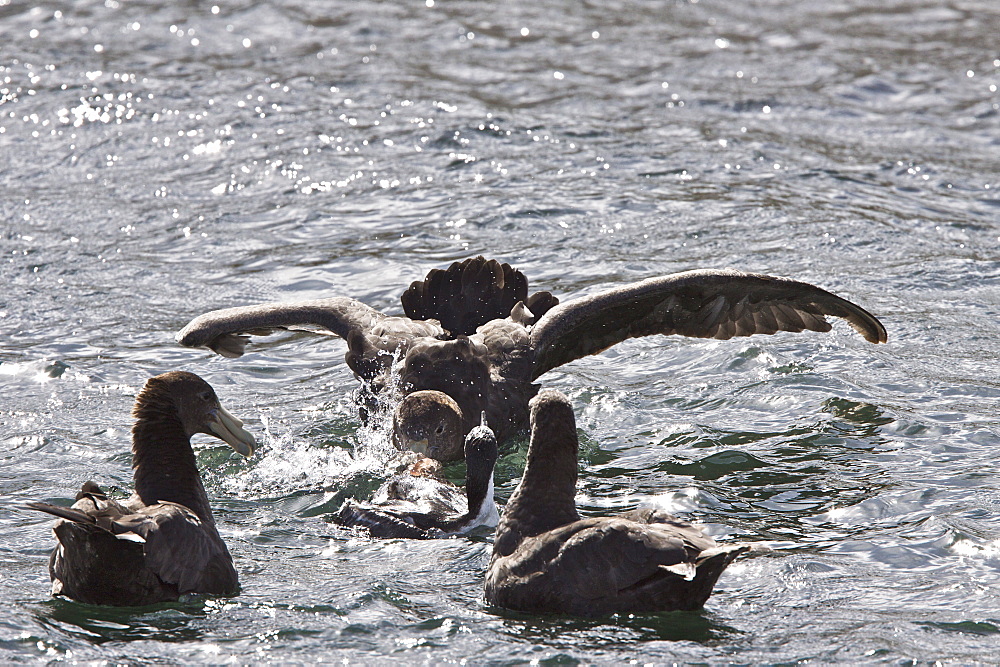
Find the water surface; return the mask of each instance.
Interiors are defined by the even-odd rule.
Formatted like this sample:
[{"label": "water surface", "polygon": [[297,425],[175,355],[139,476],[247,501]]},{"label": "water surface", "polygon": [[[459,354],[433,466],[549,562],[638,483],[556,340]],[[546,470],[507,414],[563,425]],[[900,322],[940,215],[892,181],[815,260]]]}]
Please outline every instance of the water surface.
[{"label": "water surface", "polygon": [[[719,663],[993,661],[1000,647],[1000,465],[997,461],[1000,334],[1000,58],[996,38],[1000,15],[992,2],[550,2],[286,2],[210,4],[94,1],[40,5],[0,0],[0,279],[0,450],[0,559],[0,659],[4,662],[460,662],[490,663],[696,662]],[[582,620],[511,615],[484,605],[481,590],[491,537],[420,542],[363,540],[339,533],[322,518],[347,496],[364,496],[378,483],[384,454],[377,434],[359,428],[342,341],[295,334],[263,340],[237,361],[174,345],[173,332],[204,310],[253,302],[349,295],[396,314],[400,291],[429,270],[480,253],[518,265],[534,286],[566,298],[680,269],[727,266],[812,281],[864,305],[887,324],[890,343],[876,348],[839,324],[831,334],[789,334],[721,342],[658,337],[631,342],[551,372],[543,380],[572,397],[582,441],[579,505],[590,516],[647,504],[670,508],[722,539],[767,541],[775,552],[732,565],[703,612]],[[53,542],[48,519],[15,509],[27,499],[66,500],[86,478],[123,492],[129,488],[128,409],[146,377],[174,368],[200,373],[264,442],[257,458],[240,462],[220,442],[198,437],[199,461],[244,587],[241,596],[132,610],[98,608],[50,598],[46,561]],[[499,465],[498,497],[509,497],[521,472],[525,443],[519,440]]]}]

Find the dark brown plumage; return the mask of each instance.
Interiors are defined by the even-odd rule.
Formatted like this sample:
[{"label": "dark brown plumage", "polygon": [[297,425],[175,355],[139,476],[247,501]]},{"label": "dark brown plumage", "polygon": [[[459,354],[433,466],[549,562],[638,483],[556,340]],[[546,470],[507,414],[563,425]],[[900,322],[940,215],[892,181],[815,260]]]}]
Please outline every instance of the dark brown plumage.
[{"label": "dark brown plumage", "polygon": [[489,604],[524,612],[561,613],[581,616],[697,609],[703,606],[725,566],[751,546],[743,544],[719,545],[692,525],[656,509],[638,509],[618,516],[580,519],[575,504],[578,444],[574,415],[566,397],[554,390],[542,390],[531,402],[531,436],[524,476],[507,504],[496,531],[493,553],[486,573],[485,598]]},{"label": "dark brown plumage", "polygon": [[132,435],[134,494],[123,503],[110,498],[91,480],[85,483],[71,508],[34,501],[26,506],[61,518],[53,527],[58,543],[49,560],[53,594],[92,604],[137,606],[173,600],[186,593],[233,595],[239,591],[238,578],[229,551],[218,533],[190,442],[193,433],[206,433],[222,439],[242,455],[251,456],[255,442],[239,421],[221,406],[212,387],[196,375],[184,372],[171,372],[149,379],[135,401]]},{"label": "dark brown plumage", "polygon": [[465,448],[463,444],[464,422],[462,411],[457,403],[449,396],[440,392],[423,390],[407,394],[394,409],[392,441],[400,451],[412,451],[423,454],[438,461],[453,461],[463,458]]},{"label": "dark brown plumage", "polygon": [[[344,297],[231,308],[210,312],[195,318],[176,335],[182,346],[205,346],[225,356],[241,356],[249,335],[265,335],[275,329],[322,329],[348,340],[347,364],[377,392],[388,382],[394,357],[399,359],[399,376],[404,392],[423,390],[442,392],[457,402],[464,416],[462,435],[474,427],[482,410],[501,442],[527,424],[527,402],[538,391],[534,381],[549,370],[583,356],[594,354],[628,338],[658,334],[722,339],[781,331],[829,331],[828,315],[843,318],[869,342],[886,342],[886,330],[874,316],[856,305],[815,286],[793,280],[727,270],[688,271],[638,282],[560,304],[548,291],[529,296],[526,277],[506,264],[477,257],[453,264],[446,270],[431,270],[424,281],[414,282],[401,296],[406,317],[387,316],[354,299]],[[461,458],[461,437],[448,449]]]}]

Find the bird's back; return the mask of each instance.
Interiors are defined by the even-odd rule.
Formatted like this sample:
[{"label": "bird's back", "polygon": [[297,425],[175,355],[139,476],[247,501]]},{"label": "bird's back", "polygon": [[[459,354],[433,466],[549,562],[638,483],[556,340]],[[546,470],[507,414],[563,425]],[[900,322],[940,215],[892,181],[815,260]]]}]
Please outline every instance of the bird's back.
[{"label": "bird's back", "polygon": [[404,473],[391,478],[377,490],[371,503],[359,503],[352,500],[347,500],[333,520],[342,526],[364,528],[373,537],[423,539],[444,535],[441,528],[464,514],[467,509],[467,501],[463,490],[435,478]]},{"label": "bird's back", "polygon": [[99,493],[83,493],[70,509],[35,502],[30,507],[61,517],[53,527],[58,542],[50,558],[50,573],[53,583],[53,593],[91,604],[123,606],[139,606],[177,599],[179,595],[188,592],[225,595],[235,593],[239,588],[238,577],[227,548],[214,527],[203,522],[188,508],[174,503],[160,503],[144,507],[136,495],[122,504],[109,498]]},{"label": "bird's back", "polygon": [[591,616],[622,612],[634,613],[700,609],[704,605],[723,570],[746,546],[715,547],[714,542],[686,523],[648,523],[624,517],[606,517],[580,520],[524,540],[511,555],[492,559],[487,573],[486,596],[489,602],[505,608],[531,612],[549,612]]},{"label": "bird's back", "polygon": [[164,583],[146,564],[143,544],[120,539],[111,533],[96,526],[61,519],[53,529],[59,542],[51,554],[49,566],[54,595],[60,595],[89,604],[124,606],[139,606],[177,599],[179,593],[176,586]]}]

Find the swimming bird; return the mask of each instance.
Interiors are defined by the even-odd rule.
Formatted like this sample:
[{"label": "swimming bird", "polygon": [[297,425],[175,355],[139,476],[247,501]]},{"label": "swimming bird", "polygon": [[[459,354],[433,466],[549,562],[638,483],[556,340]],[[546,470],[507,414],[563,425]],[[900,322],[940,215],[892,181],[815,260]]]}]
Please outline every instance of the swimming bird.
[{"label": "swimming bird", "polygon": [[441,463],[429,458],[418,459],[409,470],[390,479],[377,490],[371,503],[360,503],[348,499],[333,520],[340,525],[364,528],[371,537],[427,539],[463,534],[479,527],[495,527],[499,519],[494,493],[493,473],[498,454],[497,442],[492,431],[486,425],[486,417],[482,414],[481,425],[469,432],[465,439],[466,481],[464,490],[434,476]]},{"label": "swimming bird", "polygon": [[[490,427],[501,442],[528,425],[527,401],[539,390],[534,381],[551,369],[587,355],[596,354],[628,338],[659,334],[722,339],[783,331],[830,331],[828,316],[843,318],[870,343],[886,342],[886,329],[873,315],[853,303],[813,285],[789,279],[729,270],[693,270],[635,282],[562,303],[545,290],[528,296],[528,282],[521,271],[481,256],[454,263],[446,270],[432,269],[423,281],[414,281],[401,297],[405,316],[388,316],[355,299],[343,297],[227,308],[199,315],[175,335],[181,346],[207,347],[224,356],[241,357],[250,335],[266,335],[277,329],[305,329],[337,335],[347,340],[346,363],[376,394],[389,384],[395,359],[403,392],[431,391],[448,396],[458,404],[464,416],[463,429],[439,455],[446,461],[462,457],[462,436],[476,425],[476,417],[485,409]],[[413,420],[422,409],[402,408],[409,398],[404,397],[399,407]]]},{"label": "swimming bird", "polygon": [[752,548],[746,544],[719,545],[694,526],[657,509],[639,509],[612,517],[581,518],[575,505],[578,441],[572,408],[564,394],[546,388],[530,401],[531,432],[526,465],[521,481],[508,502],[496,531],[493,552],[486,574],[485,599],[489,604],[517,611],[558,613],[585,616],[701,609],[723,570],[740,554]]},{"label": "swimming bird", "polygon": [[58,543],[51,555],[49,567],[53,593],[92,605],[139,606],[175,600],[184,593],[235,595],[239,590],[238,576],[229,552],[217,530],[209,501],[198,471],[190,440],[195,433],[205,433],[223,440],[243,456],[251,457],[256,441],[242,426],[242,422],[222,407],[212,387],[196,374],[172,371],[149,379],[138,395],[132,413],[135,420],[132,432],[134,494],[122,503],[111,498],[93,481],[84,483],[71,508],[38,501],[27,502],[27,507],[60,517],[53,527]]}]

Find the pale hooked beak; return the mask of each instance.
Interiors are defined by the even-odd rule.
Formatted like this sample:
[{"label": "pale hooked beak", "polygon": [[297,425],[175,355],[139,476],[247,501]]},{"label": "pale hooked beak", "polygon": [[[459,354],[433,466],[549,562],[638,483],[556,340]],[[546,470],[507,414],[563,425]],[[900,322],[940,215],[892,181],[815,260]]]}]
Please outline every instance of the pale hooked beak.
[{"label": "pale hooked beak", "polygon": [[254,436],[243,428],[243,422],[229,412],[224,407],[220,406],[211,413],[211,420],[206,424],[213,434],[227,443],[236,451],[245,457],[249,457],[253,454],[256,443]]}]

